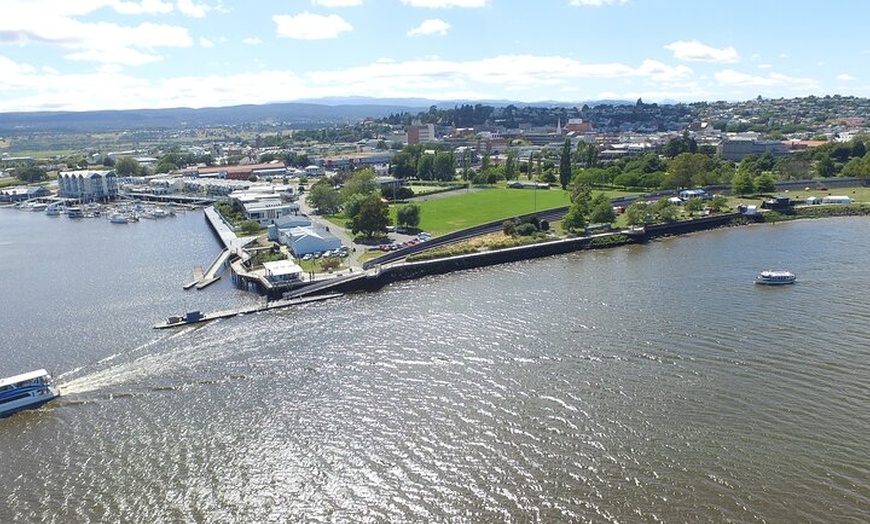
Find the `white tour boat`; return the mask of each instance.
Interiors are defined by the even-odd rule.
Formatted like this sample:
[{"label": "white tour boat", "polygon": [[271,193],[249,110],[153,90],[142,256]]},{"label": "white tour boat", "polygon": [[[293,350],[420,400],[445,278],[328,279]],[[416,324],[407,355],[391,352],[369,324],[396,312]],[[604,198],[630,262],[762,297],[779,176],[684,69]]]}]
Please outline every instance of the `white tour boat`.
[{"label": "white tour boat", "polygon": [[792,284],[795,282],[796,278],[795,274],[789,271],[779,270],[764,270],[756,278],[755,283],[763,285],[783,285]]},{"label": "white tour boat", "polygon": [[54,387],[51,376],[45,369],[34,371],[0,379],[0,417],[6,417],[20,410],[36,408],[59,396],[58,390]]}]

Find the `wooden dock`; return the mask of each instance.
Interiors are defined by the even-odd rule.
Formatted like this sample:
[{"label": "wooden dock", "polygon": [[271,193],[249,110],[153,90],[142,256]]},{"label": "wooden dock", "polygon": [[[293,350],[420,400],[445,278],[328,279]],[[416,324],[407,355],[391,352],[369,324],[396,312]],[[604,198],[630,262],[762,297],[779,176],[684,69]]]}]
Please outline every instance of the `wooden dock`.
[{"label": "wooden dock", "polygon": [[172,316],[166,321],[154,325],[154,329],[164,329],[184,326],[202,323],[214,320],[255,313],[276,309],[289,307],[308,303],[317,302],[339,297],[343,295],[342,293],[334,293],[294,299],[271,301],[265,304],[238,309],[221,311],[210,313],[191,312],[184,315]]}]

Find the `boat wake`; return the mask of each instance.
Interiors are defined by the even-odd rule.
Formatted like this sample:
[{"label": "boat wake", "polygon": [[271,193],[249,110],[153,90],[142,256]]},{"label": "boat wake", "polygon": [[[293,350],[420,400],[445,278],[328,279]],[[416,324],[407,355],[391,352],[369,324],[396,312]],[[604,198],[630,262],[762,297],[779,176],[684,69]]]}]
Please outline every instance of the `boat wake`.
[{"label": "boat wake", "polygon": [[125,356],[133,359],[94,371],[83,376],[72,378],[85,368],[80,367],[68,372],[62,373],[56,377],[56,382],[62,396],[66,396],[87,393],[127,383],[133,383],[165,371],[186,358],[182,355],[174,354],[151,353],[135,358],[136,354],[152,349],[173,339],[182,336],[196,329],[192,327],[171,334],[167,336],[158,337],[129,351],[116,353],[100,360],[96,363],[96,367],[101,367],[112,363],[120,358]]}]

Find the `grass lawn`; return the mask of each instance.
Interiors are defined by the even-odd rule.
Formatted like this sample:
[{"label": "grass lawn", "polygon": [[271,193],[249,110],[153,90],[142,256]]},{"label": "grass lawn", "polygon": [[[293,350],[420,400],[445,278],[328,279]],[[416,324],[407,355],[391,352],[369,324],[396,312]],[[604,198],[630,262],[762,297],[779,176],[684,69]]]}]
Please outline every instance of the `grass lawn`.
[{"label": "grass lawn", "polygon": [[[421,209],[419,228],[429,232],[436,236],[488,222],[509,218],[542,210],[570,205],[569,194],[559,189],[539,190],[529,190],[497,188],[471,192],[459,191],[452,196],[417,202]],[[391,208],[391,215],[395,220],[395,210]]]},{"label": "grass lawn", "polygon": [[[569,192],[554,188],[546,190],[510,189],[503,187],[467,192],[461,189],[451,196],[418,202],[421,209],[419,229],[430,232],[436,236],[477,225],[549,209],[570,206]],[[615,197],[625,193],[607,191],[608,196]],[[391,215],[395,220],[395,210],[391,208]]]}]

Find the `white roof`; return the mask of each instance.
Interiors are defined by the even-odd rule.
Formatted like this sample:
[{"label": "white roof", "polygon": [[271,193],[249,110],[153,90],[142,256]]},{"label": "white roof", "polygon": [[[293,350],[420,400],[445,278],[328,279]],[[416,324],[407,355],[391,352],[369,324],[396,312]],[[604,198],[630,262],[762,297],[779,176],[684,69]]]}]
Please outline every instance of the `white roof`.
[{"label": "white roof", "polygon": [[0,387],[2,387],[24,381],[29,380],[43,376],[47,376],[48,372],[44,369],[33,371],[5,378],[0,380]]},{"label": "white roof", "polygon": [[263,266],[268,275],[276,276],[298,274],[302,273],[303,269],[296,263],[290,260],[277,260],[279,261],[264,262]]}]

